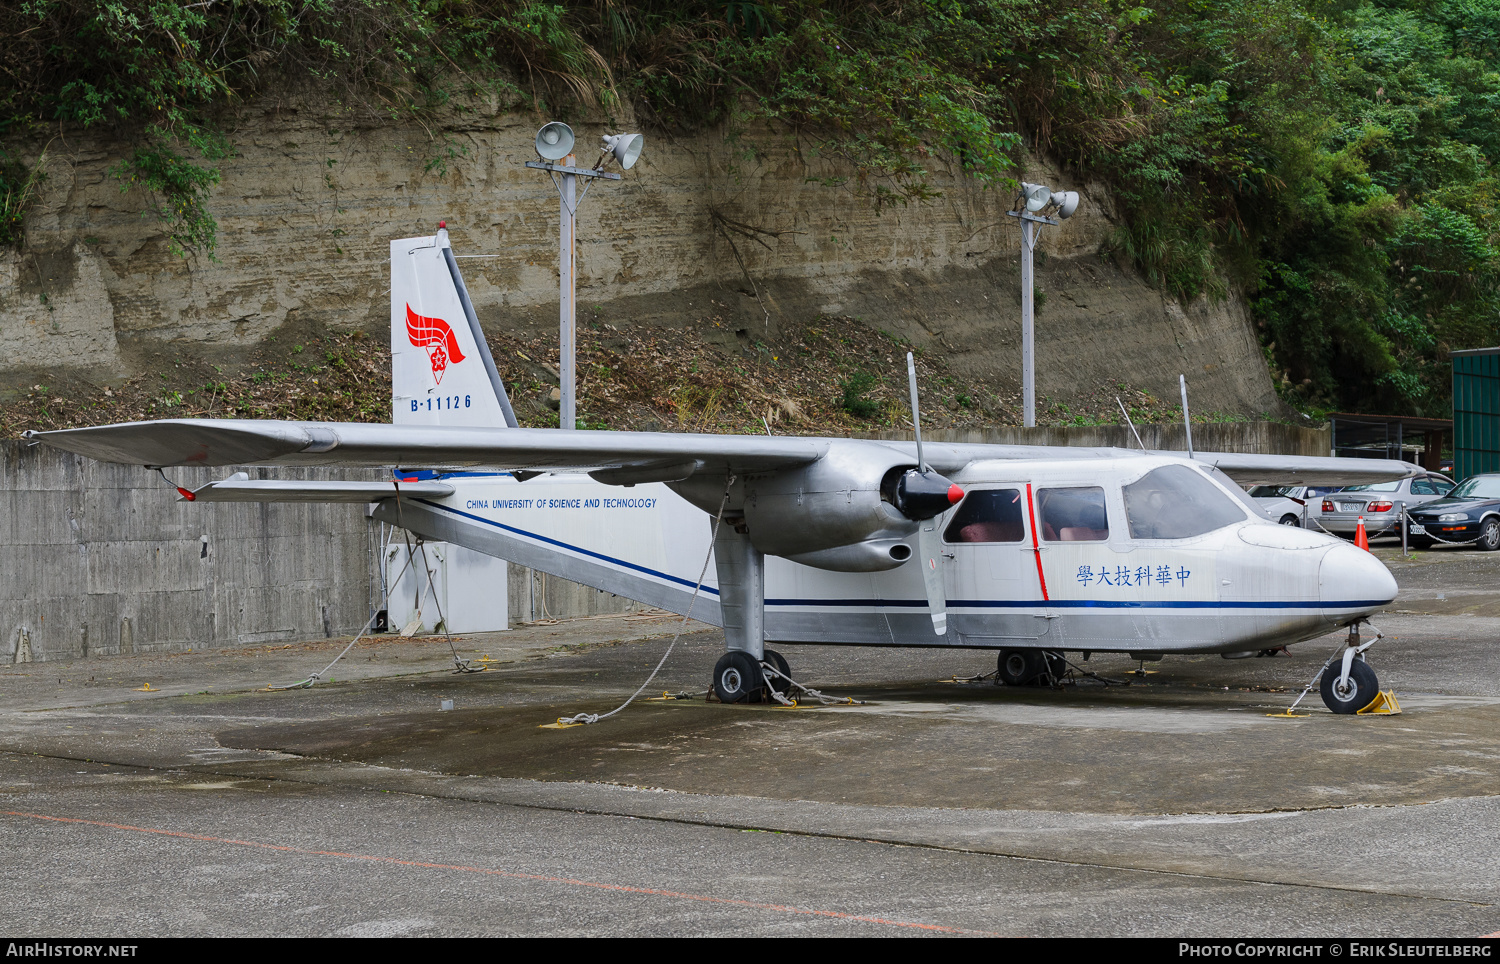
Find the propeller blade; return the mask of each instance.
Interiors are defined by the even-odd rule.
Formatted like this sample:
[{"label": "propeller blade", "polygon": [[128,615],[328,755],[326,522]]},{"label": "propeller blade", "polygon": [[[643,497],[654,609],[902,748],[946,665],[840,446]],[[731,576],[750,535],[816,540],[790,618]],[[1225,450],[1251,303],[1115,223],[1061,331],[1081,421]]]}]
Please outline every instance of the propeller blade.
[{"label": "propeller blade", "polygon": [[936,521],[930,520],[919,526],[919,557],[922,567],[925,590],[934,631],[939,636],[946,635],[947,624],[946,603],[941,557],[941,542]]},{"label": "propeller blade", "polygon": [[927,473],[928,468],[923,457],[923,446],[921,434],[917,383],[913,353],[908,352],[907,359],[910,401],[912,414],[912,421],[917,452],[918,468],[921,473]]}]

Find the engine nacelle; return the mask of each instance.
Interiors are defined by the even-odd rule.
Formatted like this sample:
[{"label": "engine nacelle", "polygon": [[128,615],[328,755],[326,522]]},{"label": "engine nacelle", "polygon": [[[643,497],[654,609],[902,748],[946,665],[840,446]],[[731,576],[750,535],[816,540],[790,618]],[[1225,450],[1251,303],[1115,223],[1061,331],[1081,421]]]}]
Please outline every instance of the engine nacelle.
[{"label": "engine nacelle", "polygon": [[[904,564],[915,554],[919,520],[931,518],[962,497],[962,490],[935,472],[919,473],[909,456],[878,442],[854,440],[833,441],[824,456],[811,464],[739,479],[732,491],[728,521],[745,528],[752,545],[763,554],[783,557],[801,564],[834,571],[869,572],[889,570]],[[723,494],[722,484],[711,478],[695,476],[668,484],[683,497],[709,513],[716,513]]]},{"label": "engine nacelle", "polygon": [[869,572],[893,569],[911,557],[918,523],[904,516],[882,492],[882,483],[912,466],[909,457],[875,442],[835,442],[823,458],[808,466],[747,480],[744,489],[743,516],[752,545],[766,554],[782,556],[812,567],[841,571]]}]

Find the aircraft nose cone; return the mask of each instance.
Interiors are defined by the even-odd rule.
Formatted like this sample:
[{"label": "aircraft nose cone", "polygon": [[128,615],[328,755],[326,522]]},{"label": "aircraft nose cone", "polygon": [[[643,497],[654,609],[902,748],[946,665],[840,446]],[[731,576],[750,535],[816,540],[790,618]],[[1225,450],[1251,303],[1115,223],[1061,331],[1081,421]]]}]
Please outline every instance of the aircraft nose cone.
[{"label": "aircraft nose cone", "polygon": [[1396,581],[1384,564],[1368,551],[1347,544],[1333,546],[1322,558],[1319,573],[1319,597],[1324,617],[1337,622],[1346,622],[1348,617],[1372,613],[1393,602],[1397,594]]}]

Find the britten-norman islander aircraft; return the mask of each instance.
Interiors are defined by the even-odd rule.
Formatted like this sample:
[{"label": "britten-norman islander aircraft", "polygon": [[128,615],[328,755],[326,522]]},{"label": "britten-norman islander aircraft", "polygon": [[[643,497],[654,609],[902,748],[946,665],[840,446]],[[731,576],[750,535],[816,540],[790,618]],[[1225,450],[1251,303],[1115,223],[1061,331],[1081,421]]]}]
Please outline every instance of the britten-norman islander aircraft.
[{"label": "britten-norman islander aircraft", "polygon": [[920,443],[828,438],[527,429],[518,427],[446,235],[392,241],[393,424],[217,419],[160,420],[37,433],[26,437],[95,459],[146,466],[338,466],[394,468],[392,482],[252,481],[242,472],[182,494],[189,501],[311,501],[373,503],[376,519],[677,613],[687,613],[718,517],[709,570],[691,615],[724,629],[727,651],[713,670],[713,689],[725,703],[758,699],[765,691],[767,666],[789,676],[788,663],[765,643],[998,649],[999,680],[1017,686],[1061,676],[1065,651],[1126,653],[1143,660],[1171,653],[1243,653],[1294,644],[1349,626],[1349,646],[1323,673],[1323,699],[1335,713],[1354,713],[1375,698],[1378,682],[1364,659],[1358,624],[1396,598],[1397,584],[1382,562],[1335,537],[1273,523],[1236,484],[1370,482],[1418,474],[1406,462],[1216,453],[1181,455],[1116,449]]}]

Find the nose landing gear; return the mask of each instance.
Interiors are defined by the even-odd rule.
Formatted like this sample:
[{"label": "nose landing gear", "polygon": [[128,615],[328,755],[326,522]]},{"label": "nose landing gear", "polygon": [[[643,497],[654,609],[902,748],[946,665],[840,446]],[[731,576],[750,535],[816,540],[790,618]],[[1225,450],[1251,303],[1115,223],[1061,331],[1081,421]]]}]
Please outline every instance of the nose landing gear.
[{"label": "nose landing gear", "polygon": [[[1359,622],[1350,625],[1346,645],[1341,654],[1332,657],[1323,668],[1320,693],[1328,709],[1336,714],[1355,714],[1371,704],[1379,694],[1378,678],[1364,658],[1363,652],[1384,636],[1377,631],[1369,641],[1361,641]],[[1333,671],[1335,660],[1341,660],[1338,673]]]}]

